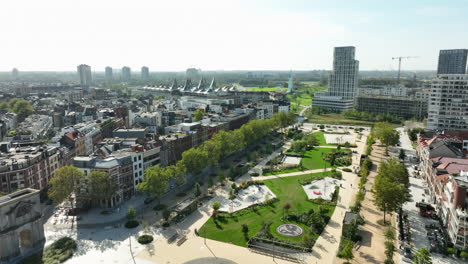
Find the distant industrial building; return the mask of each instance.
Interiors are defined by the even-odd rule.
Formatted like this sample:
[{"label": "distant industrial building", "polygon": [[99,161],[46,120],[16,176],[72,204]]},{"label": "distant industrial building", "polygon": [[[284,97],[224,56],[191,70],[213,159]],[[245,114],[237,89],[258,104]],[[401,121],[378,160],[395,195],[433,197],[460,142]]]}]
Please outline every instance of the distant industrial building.
[{"label": "distant industrial building", "polygon": [[113,79],[113,70],[112,68],[108,66],[108,67],[105,68],[105,77],[106,81],[111,82]]},{"label": "distant industrial building", "polygon": [[145,66],[144,65],[141,69],[141,76],[142,80],[148,80],[149,78],[149,68]]},{"label": "distant industrial building", "polygon": [[19,72],[17,68],[13,68],[12,71],[12,77],[15,79],[17,79],[19,74]]},{"label": "distant industrial building", "polygon": [[468,74],[445,74],[443,75],[438,75],[438,77],[432,81],[431,90],[428,108],[428,117],[427,128],[433,130],[453,129],[458,130],[468,130]]},{"label": "distant industrial building", "polygon": [[92,82],[92,78],[91,67],[88,65],[82,64],[78,66],[77,65],[77,69],[80,81],[81,86],[86,87],[87,87],[91,86]]},{"label": "distant industrial building", "polygon": [[466,74],[467,60],[468,53],[468,49],[453,49],[449,50],[440,50],[439,57],[437,74]]},{"label": "distant industrial building", "polygon": [[130,67],[124,66],[122,69],[122,81],[124,82],[128,82],[131,78],[131,71]]},{"label": "distant industrial building", "polygon": [[356,110],[358,111],[374,113],[381,114],[390,114],[401,117],[406,118],[413,118],[422,119],[427,116],[427,100],[421,99],[417,99],[414,97],[407,97],[399,96],[401,97],[389,96],[358,96],[356,102]]},{"label": "distant industrial building", "polygon": [[316,93],[316,95],[313,99],[313,107],[321,107],[336,112],[341,112],[348,109],[352,109],[354,105],[354,102],[357,91],[359,66],[359,61],[355,59],[355,47],[350,46],[346,47],[335,47],[334,52],[333,70],[329,77],[329,89],[326,91]]}]

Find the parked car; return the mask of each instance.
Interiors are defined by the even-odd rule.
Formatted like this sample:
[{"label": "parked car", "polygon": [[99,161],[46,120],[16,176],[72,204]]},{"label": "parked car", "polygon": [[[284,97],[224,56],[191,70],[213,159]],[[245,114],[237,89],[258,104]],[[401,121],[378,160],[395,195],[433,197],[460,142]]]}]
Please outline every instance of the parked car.
[{"label": "parked car", "polygon": [[155,199],[151,197],[149,197],[144,200],[144,204],[148,204],[152,203]]},{"label": "parked car", "polygon": [[413,257],[412,252],[410,247],[405,247],[404,250],[403,254],[405,258],[412,259]]}]

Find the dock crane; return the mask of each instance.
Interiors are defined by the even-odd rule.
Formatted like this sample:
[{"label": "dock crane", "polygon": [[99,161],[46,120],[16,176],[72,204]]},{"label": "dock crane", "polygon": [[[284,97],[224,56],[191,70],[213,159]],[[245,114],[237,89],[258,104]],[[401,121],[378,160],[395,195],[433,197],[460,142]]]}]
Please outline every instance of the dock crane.
[{"label": "dock crane", "polygon": [[416,56],[401,56],[399,57],[392,57],[392,60],[398,59],[399,64],[398,65],[398,72],[397,81],[399,85],[400,83],[401,67],[401,63],[402,59],[419,58]]}]

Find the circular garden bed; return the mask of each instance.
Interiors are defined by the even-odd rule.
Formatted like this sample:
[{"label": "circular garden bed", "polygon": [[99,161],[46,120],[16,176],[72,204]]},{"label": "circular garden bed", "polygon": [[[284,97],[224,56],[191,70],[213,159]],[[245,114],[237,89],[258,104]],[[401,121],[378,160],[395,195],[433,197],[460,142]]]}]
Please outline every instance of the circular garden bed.
[{"label": "circular garden bed", "polygon": [[276,228],[276,232],[284,236],[289,237],[295,237],[299,236],[303,234],[303,230],[300,226],[293,224],[282,224]]},{"label": "circular garden bed", "polygon": [[138,242],[141,244],[147,244],[152,242],[153,240],[153,236],[149,235],[143,235],[139,237],[138,238]]}]

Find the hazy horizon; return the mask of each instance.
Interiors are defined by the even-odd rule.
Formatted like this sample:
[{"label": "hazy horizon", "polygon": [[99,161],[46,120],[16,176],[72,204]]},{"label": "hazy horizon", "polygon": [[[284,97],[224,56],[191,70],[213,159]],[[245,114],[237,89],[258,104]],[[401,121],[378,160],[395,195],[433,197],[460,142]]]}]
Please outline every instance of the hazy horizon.
[{"label": "hazy horizon", "polygon": [[57,0],[31,1],[20,0],[4,2],[0,11],[0,23],[3,36],[0,71],[9,71],[13,68],[18,68],[20,72],[39,71],[75,71],[78,64],[89,64],[93,71],[100,72],[108,65],[117,70],[126,65],[138,72],[142,66],[148,66],[151,72],[164,72],[183,71],[191,66],[206,71],[227,71],[249,69],[253,71],[284,70],[308,71],[316,69],[331,70],[333,57],[333,46],[355,46],[361,71],[386,71],[397,70],[399,64],[391,57],[402,56],[419,56],[402,62],[402,70],[413,71],[436,70],[439,49],[468,48],[468,35],[463,33],[468,26],[464,1],[398,1],[386,2],[366,0],[352,1],[323,1],[293,0],[286,2],[277,0],[241,1],[219,1],[211,0],[189,1],[151,1],[147,0],[125,1],[98,1],[84,0],[77,2]]}]

